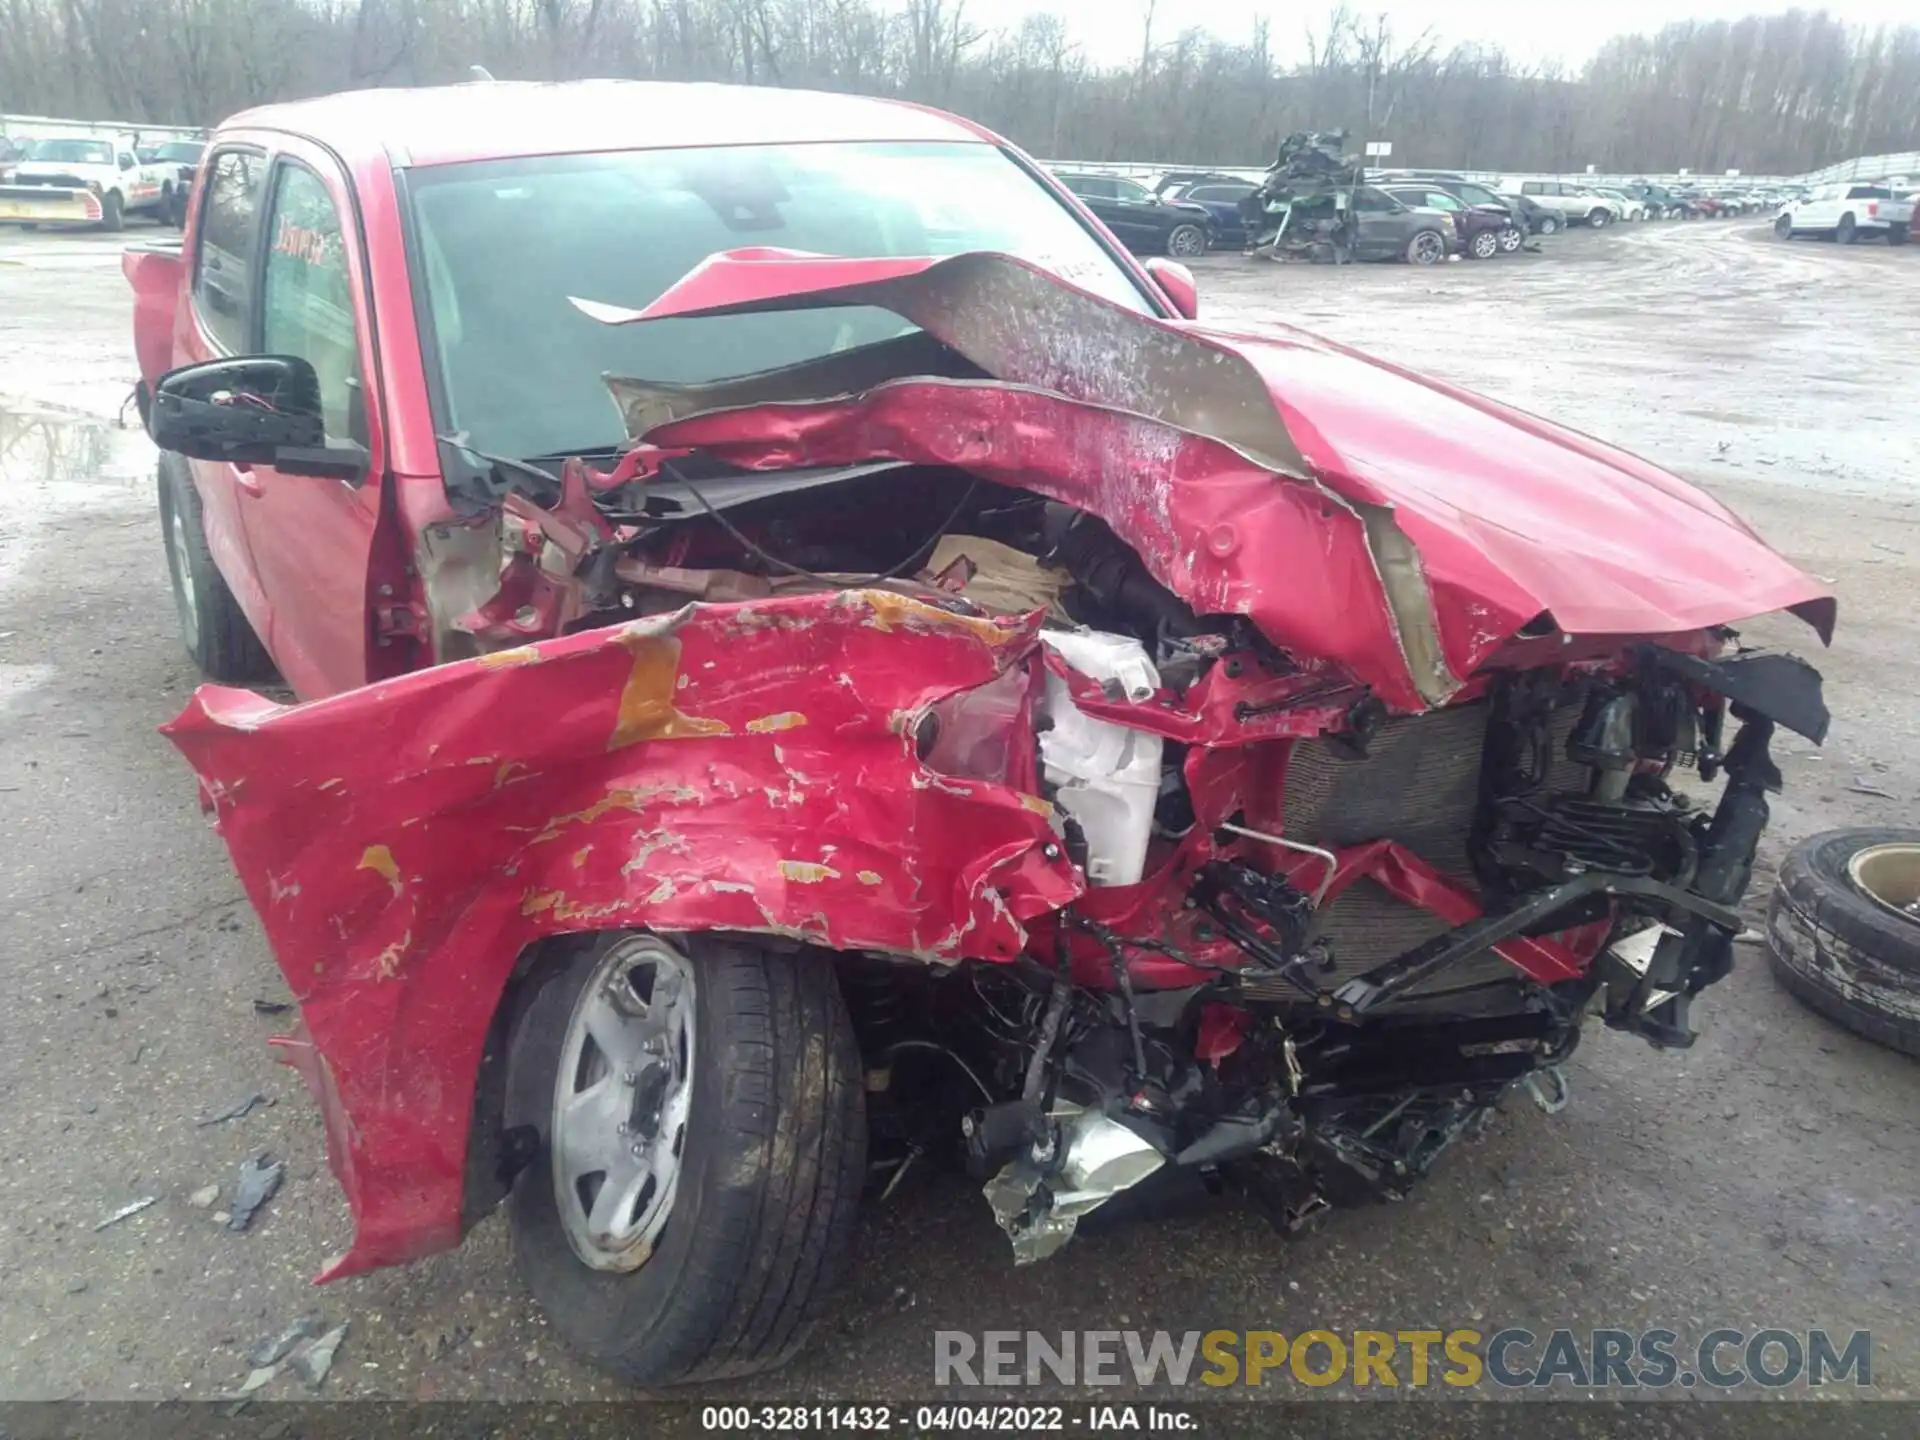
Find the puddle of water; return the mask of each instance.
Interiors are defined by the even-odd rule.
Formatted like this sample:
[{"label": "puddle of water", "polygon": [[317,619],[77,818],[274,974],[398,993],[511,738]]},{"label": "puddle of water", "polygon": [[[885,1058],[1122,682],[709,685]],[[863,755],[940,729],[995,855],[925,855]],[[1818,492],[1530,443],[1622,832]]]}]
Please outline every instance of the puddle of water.
[{"label": "puddle of water", "polygon": [[145,436],[87,416],[0,402],[0,483],[49,483],[93,480],[106,477],[124,479],[142,469]]}]

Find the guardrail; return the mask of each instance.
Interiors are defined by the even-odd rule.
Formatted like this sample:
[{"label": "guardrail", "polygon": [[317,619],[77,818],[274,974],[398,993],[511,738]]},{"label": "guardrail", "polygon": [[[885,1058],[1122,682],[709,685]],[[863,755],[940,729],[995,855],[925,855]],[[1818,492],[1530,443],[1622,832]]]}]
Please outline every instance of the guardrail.
[{"label": "guardrail", "polygon": [[[1489,186],[1503,178],[1516,177],[1608,186],[1647,182],[1674,189],[1696,186],[1808,186],[1854,180],[1879,180],[1896,176],[1920,178],[1920,151],[1857,158],[1802,175],[1695,172],[1613,172],[1514,170],[1499,171],[1436,165],[1418,168],[1443,171]],[[1045,160],[1041,163],[1052,169],[1144,179],[1180,170],[1233,176],[1257,182],[1265,175],[1264,167],[1135,161]]]},{"label": "guardrail", "polygon": [[55,117],[15,114],[0,114],[0,138],[19,140],[75,136],[117,140],[124,136],[132,136],[141,144],[201,138],[205,133],[202,128],[141,122],[72,120]]}]

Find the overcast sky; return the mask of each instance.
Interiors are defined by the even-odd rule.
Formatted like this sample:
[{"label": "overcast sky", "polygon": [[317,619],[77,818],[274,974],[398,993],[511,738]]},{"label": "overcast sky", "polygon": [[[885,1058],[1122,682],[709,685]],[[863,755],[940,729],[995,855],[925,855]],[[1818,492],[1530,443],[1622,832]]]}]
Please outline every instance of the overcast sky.
[{"label": "overcast sky", "polygon": [[[1444,49],[1461,42],[1496,42],[1518,61],[1535,62],[1558,58],[1575,70],[1611,35],[1653,31],[1677,19],[1737,19],[1749,14],[1780,12],[1794,6],[1762,0],[1617,0],[1522,8],[1507,0],[1450,0],[1440,5],[1421,0],[1352,0],[1352,9],[1365,17],[1385,12],[1398,36],[1409,38],[1430,27]],[[1139,54],[1146,0],[966,0],[966,18],[985,29],[1014,28],[1025,14],[1048,10],[1064,17],[1087,58],[1102,66],[1128,61]],[[1293,5],[1257,0],[1157,0],[1155,39],[1170,39],[1184,27],[1201,27],[1231,41],[1245,39],[1256,16],[1267,16],[1276,56],[1287,61],[1303,54],[1302,35],[1309,24],[1318,33],[1332,7],[1331,0],[1304,0]],[[1920,0],[1813,0],[1800,8],[1825,11],[1848,24],[1868,25],[1920,22]]]}]

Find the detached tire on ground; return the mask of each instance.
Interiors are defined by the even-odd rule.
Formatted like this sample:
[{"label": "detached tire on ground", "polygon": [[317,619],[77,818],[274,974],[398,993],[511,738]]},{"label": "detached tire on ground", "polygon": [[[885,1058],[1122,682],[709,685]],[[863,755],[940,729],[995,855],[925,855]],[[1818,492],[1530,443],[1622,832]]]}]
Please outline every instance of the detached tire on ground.
[{"label": "detached tire on ground", "polygon": [[1550,214],[1542,217],[1539,223],[1539,233],[1543,235],[1551,235],[1557,233],[1562,227],[1562,221],[1558,215]]},{"label": "detached tire on ground", "polygon": [[101,199],[101,228],[108,232],[119,232],[125,229],[124,201],[118,191],[108,191]]},{"label": "detached tire on ground", "polygon": [[[1920,920],[1899,912],[1898,904],[1912,901],[1898,892],[1877,900],[1873,891],[1892,891],[1882,873],[1920,863],[1920,829],[1851,828],[1818,834],[1794,849],[1783,865],[1770,903],[1767,939],[1771,968],[1786,989],[1809,1007],[1869,1039],[1911,1055],[1920,1056]],[[1888,865],[1889,859],[1903,853],[1914,857]]]},{"label": "detached tire on ground", "polygon": [[852,1029],[830,962],[818,953],[776,954],[747,941],[694,935],[671,943],[643,932],[613,932],[558,941],[521,986],[510,1023],[504,1119],[508,1128],[530,1126],[539,1138],[535,1159],[516,1177],[507,1209],[519,1270],[560,1336],[594,1362],[635,1385],[661,1385],[741,1376],[781,1364],[800,1350],[838,1278],[851,1237],[865,1168],[864,1086]]},{"label": "detached tire on ground", "polygon": [[1775,235],[1781,240],[1790,240],[1793,235],[1793,225],[1791,217],[1784,215],[1777,217],[1773,227]]},{"label": "detached tire on ground", "polygon": [[159,513],[167,552],[169,576],[182,636],[188,654],[206,678],[219,682],[244,684],[273,678],[276,668],[217,567],[206,539],[201,502],[184,457],[163,451],[158,466]]},{"label": "detached tire on ground", "polygon": [[1603,228],[1610,223],[1613,217],[1611,211],[1601,207],[1597,207],[1590,211],[1587,217],[1588,222],[1591,227],[1597,229]]}]

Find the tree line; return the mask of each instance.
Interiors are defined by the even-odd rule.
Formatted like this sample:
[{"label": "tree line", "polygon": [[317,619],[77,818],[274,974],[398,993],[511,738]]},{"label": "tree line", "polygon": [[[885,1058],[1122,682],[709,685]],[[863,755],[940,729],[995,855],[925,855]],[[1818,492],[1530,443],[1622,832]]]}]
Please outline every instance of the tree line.
[{"label": "tree line", "polygon": [[1120,67],[1090,65],[1060,16],[1035,12],[1011,30],[989,31],[970,20],[965,0],[0,0],[0,111],[205,125],[253,104],[350,88],[462,81],[476,63],[503,79],[594,76],[733,81],[901,97],[953,109],[991,126],[1043,158],[1156,160],[1242,166],[1266,164],[1280,136],[1307,128],[1392,140],[1394,163],[1519,170],[1802,172],[1855,155],[1920,148],[1920,27],[1859,29],[1802,9],[1728,22],[1683,22],[1610,41],[1580,72],[1517,64],[1494,42],[1441,47],[1429,33],[1410,38],[1342,3],[1283,38],[1261,17],[1238,39],[1175,26],[1166,0],[1149,0],[1136,61]]}]

